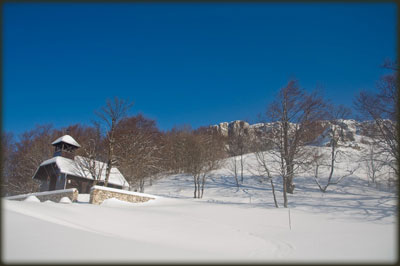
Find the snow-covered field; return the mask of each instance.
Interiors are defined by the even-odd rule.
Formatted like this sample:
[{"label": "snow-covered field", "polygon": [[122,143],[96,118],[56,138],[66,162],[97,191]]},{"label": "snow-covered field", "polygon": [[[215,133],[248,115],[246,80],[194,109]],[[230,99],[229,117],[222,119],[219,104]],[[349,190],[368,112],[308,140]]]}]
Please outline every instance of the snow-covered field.
[{"label": "snow-covered field", "polygon": [[[146,193],[160,196],[155,200],[145,203],[135,204],[109,199],[99,206],[88,204],[88,195],[80,195],[79,202],[70,204],[64,203],[2,200],[3,208],[2,235],[3,261],[7,263],[16,262],[126,262],[130,263],[153,262],[216,262],[233,263],[262,262],[266,263],[283,262],[297,263],[316,262],[395,263],[397,259],[397,197],[396,193],[379,190],[368,186],[362,169],[335,186],[329,187],[327,193],[321,193],[310,176],[305,174],[295,179],[296,189],[294,194],[289,196],[289,208],[275,209],[269,183],[254,177],[246,168],[243,185],[237,191],[234,179],[226,168],[215,171],[207,181],[203,199],[193,199],[193,181],[189,176],[181,175],[168,176],[146,187]],[[338,173],[355,164],[356,159],[349,157]],[[254,155],[246,155],[247,168],[252,168],[255,164]],[[282,207],[281,187],[277,179],[277,198]],[[356,156],[354,151],[349,156]]]}]

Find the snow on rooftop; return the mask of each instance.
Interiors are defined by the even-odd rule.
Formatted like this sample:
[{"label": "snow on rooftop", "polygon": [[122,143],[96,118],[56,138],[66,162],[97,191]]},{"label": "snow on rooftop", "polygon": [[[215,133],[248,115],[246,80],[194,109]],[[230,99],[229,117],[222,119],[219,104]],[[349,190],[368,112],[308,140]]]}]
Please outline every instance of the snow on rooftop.
[{"label": "snow on rooftop", "polygon": [[[69,175],[79,176],[80,177],[93,180],[92,176],[85,165],[88,159],[84,157],[80,156],[75,156],[74,160],[60,156],[56,156],[41,163],[40,166],[48,165],[49,164],[55,163],[60,170],[60,172]],[[109,181],[110,184],[118,185],[124,187],[128,187],[129,184],[121,173],[117,168],[113,167],[110,172]],[[96,166],[96,173],[100,173],[100,181],[104,181],[106,174],[106,164],[102,162],[98,161],[94,161]]]},{"label": "snow on rooftop", "polygon": [[65,135],[57,139],[53,142],[52,141],[52,145],[56,145],[55,144],[63,142],[77,147],[81,147],[79,143],[73,138],[69,135]]}]

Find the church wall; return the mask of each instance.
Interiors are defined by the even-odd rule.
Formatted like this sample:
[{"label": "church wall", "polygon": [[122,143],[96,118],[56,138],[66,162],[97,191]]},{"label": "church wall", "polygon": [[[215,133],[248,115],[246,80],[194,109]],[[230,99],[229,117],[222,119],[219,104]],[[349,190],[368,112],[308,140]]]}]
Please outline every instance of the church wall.
[{"label": "church wall", "polygon": [[64,189],[65,183],[65,174],[60,173],[57,178],[56,185],[56,190]]}]

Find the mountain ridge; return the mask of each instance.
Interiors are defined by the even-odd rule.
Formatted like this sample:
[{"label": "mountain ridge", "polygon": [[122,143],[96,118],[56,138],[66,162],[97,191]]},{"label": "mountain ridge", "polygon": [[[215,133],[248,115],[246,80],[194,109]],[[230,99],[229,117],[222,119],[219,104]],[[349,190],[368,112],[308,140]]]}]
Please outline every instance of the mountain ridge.
[{"label": "mountain ridge", "polygon": [[[373,121],[358,121],[354,119],[339,119],[337,120],[323,120],[319,121],[314,124],[313,132],[315,135],[314,140],[312,145],[328,146],[330,141],[329,134],[330,130],[334,127],[340,127],[340,136],[338,145],[359,148],[359,143],[367,144],[371,144],[374,133],[377,129]],[[258,135],[267,133],[277,126],[277,122],[265,122],[251,124],[243,120],[234,120],[230,122],[222,122],[218,124],[209,126],[225,137],[236,136],[242,132],[252,138]],[[394,121],[387,120],[390,124]],[[291,125],[295,125],[293,122]]]}]

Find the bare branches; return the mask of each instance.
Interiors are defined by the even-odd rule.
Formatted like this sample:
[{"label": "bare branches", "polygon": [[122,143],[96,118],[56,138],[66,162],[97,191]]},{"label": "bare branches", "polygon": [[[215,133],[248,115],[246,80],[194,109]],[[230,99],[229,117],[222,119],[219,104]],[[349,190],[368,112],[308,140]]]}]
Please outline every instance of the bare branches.
[{"label": "bare branches", "polygon": [[386,151],[377,146],[374,142],[368,144],[367,151],[362,155],[360,162],[364,165],[368,179],[368,185],[372,184],[376,186],[383,181],[389,181],[390,177],[390,169],[394,162],[393,163],[394,158]]},{"label": "bare branches", "polygon": [[240,185],[238,177],[239,165],[238,158],[235,156],[232,157],[228,158],[227,163],[226,161],[229,170],[233,175],[234,177],[237,189],[238,192]]},{"label": "bare branches", "polygon": [[114,134],[117,126],[121,119],[122,119],[126,116],[129,109],[133,106],[133,102],[131,102],[115,97],[113,100],[107,99],[105,106],[101,107],[100,111],[94,113],[107,125],[107,131],[106,136],[108,144],[108,151],[106,172],[105,181],[104,185],[107,186],[108,184],[110,173],[112,168],[116,163],[116,159],[114,155],[114,151],[115,141]]},{"label": "bare branches", "polygon": [[207,129],[201,128],[196,131],[186,135],[184,146],[184,158],[183,168],[184,172],[193,176],[194,180],[194,198],[201,198],[203,197],[206,180],[210,173],[214,170],[219,168],[221,164],[221,160],[224,155],[222,138],[219,135],[213,132],[209,132]]},{"label": "bare branches", "polygon": [[235,181],[239,190],[238,173],[240,169],[241,184],[243,182],[243,175],[245,160],[244,154],[249,151],[249,141],[250,135],[248,134],[249,124],[243,121],[236,121],[231,123],[233,129],[229,131],[230,133],[228,137],[228,141],[226,146],[226,150],[227,154],[231,157],[229,165],[231,170],[234,175]]},{"label": "bare branches", "polygon": [[394,61],[388,58],[386,59],[385,59],[383,64],[382,67],[396,71],[400,70],[399,69],[398,63],[396,59],[396,61]]},{"label": "bare branches", "polygon": [[284,206],[287,207],[287,197],[286,193],[293,193],[295,187],[293,180],[296,172],[301,169],[301,161],[308,156],[307,151],[304,147],[310,142],[309,134],[311,133],[310,129],[312,124],[322,119],[325,114],[324,110],[325,104],[321,97],[316,92],[309,94],[299,88],[297,81],[291,80],[285,87],[280,90],[278,95],[271,105],[267,108],[267,116],[272,122],[276,122],[276,127],[272,128],[271,133],[272,137],[268,140],[272,143],[273,149],[277,151],[276,154],[279,159],[281,169],[280,173],[282,177],[283,184]]},{"label": "bare branches", "polygon": [[[319,149],[314,153],[313,158],[313,162],[315,166],[315,170],[314,179],[319,188],[322,192],[326,192],[328,187],[331,185],[335,185],[339,183],[343,179],[352,175],[359,169],[359,164],[357,167],[348,169],[346,171],[347,173],[343,175],[336,177],[336,180],[334,180],[334,171],[336,166],[337,160],[337,156],[339,152],[332,148],[331,153],[330,162],[326,163],[324,159],[325,157],[323,153],[320,153]],[[321,167],[329,168],[328,169],[329,173],[326,184],[322,185],[320,181],[319,171]]]},{"label": "bare branches", "polygon": [[131,187],[135,186],[140,192],[144,192],[144,185],[146,180],[150,180],[154,176],[163,170],[162,155],[163,144],[161,140],[161,134],[155,126],[155,121],[145,118],[141,115],[126,118],[121,121],[115,136],[117,141],[116,146],[116,154],[121,170],[129,181]]},{"label": "bare branches", "polygon": [[75,160],[78,167],[83,177],[84,176],[89,177],[94,180],[93,185],[96,185],[98,181],[100,181],[104,172],[105,168],[105,164],[100,162],[101,152],[100,154],[99,148],[100,136],[94,137],[89,139],[88,143],[85,143],[82,148],[84,156],[77,156]]},{"label": "bare branches", "polygon": [[[255,154],[257,162],[257,166],[255,170],[256,171],[255,175],[260,177],[270,182],[273,196],[274,202],[276,208],[280,208],[277,202],[275,191],[275,187],[273,181],[273,177],[271,173],[271,169],[270,169],[269,165],[271,165],[271,160],[267,157],[267,152],[261,149],[261,150],[256,151]],[[250,169],[251,173],[252,172],[254,170]]]},{"label": "bare branches", "polygon": [[[49,143],[54,140],[53,136],[54,132],[51,125],[37,125],[34,129],[24,132],[20,137],[20,141],[10,146],[6,150],[2,150],[2,152],[6,151],[8,152],[6,161],[8,168],[3,170],[3,174],[6,174],[6,189],[8,194],[17,194],[35,192],[39,190],[39,183],[32,178],[38,166],[45,160],[51,157],[53,152]],[[2,142],[3,144],[7,144],[7,142]],[[2,141],[7,139],[2,138]]]},{"label": "bare branches", "polygon": [[[312,155],[311,161],[315,168],[315,172],[314,177],[315,181],[319,188],[322,192],[326,192],[327,188],[331,185],[338,184],[342,179],[351,175],[358,169],[358,167],[351,169],[347,171],[348,173],[337,178],[336,181],[333,181],[334,173],[336,166],[337,160],[337,156],[340,152],[338,149],[339,141],[344,141],[346,136],[344,135],[344,131],[347,126],[342,120],[346,118],[352,113],[350,109],[342,105],[336,106],[330,104],[327,108],[328,112],[327,116],[330,120],[329,125],[326,129],[325,134],[330,139],[329,144],[330,150],[330,154],[328,162],[325,162],[326,154],[324,154],[321,147],[314,147],[318,150]],[[329,172],[326,185],[321,185],[319,177],[319,171],[321,167],[327,167]]]},{"label": "bare branches", "polygon": [[392,155],[396,163],[390,165],[398,177],[398,167],[400,160],[400,155],[398,150],[399,144],[398,129],[398,125],[395,121],[398,116],[398,102],[399,98],[398,91],[398,84],[397,75],[398,67],[397,62],[386,61],[384,66],[390,69],[394,70],[394,72],[381,78],[377,84],[378,93],[374,94],[369,92],[363,91],[358,95],[354,103],[359,112],[367,119],[372,119],[376,129],[370,132],[374,134],[370,136],[374,139],[374,144]]},{"label": "bare branches", "polygon": [[109,99],[106,100],[106,105],[100,108],[100,111],[95,111],[95,114],[104,122],[105,122],[108,127],[110,133],[113,127],[114,128],[117,123],[126,116],[129,109],[133,106],[133,102],[130,102],[126,100],[116,97],[115,96],[113,100]]}]

